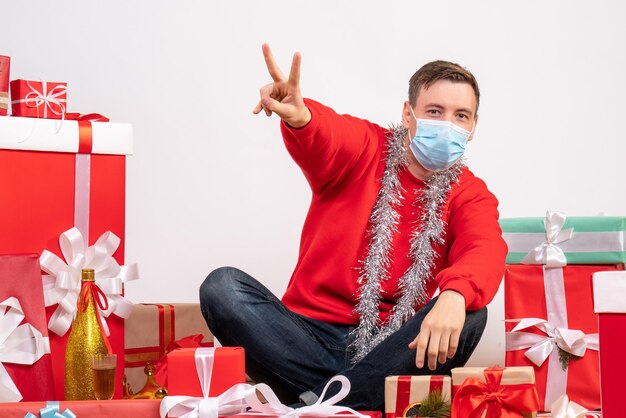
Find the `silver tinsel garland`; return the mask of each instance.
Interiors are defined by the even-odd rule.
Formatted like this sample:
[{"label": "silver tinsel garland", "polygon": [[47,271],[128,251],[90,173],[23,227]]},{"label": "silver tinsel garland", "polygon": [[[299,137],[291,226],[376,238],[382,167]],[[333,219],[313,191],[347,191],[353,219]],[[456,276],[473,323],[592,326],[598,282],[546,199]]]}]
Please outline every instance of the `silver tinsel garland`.
[{"label": "silver tinsel garland", "polygon": [[387,160],[380,190],[370,218],[370,229],[368,233],[370,241],[365,259],[362,263],[359,281],[359,300],[355,309],[360,319],[358,327],[354,330],[355,338],[352,348],[354,353],[351,361],[356,362],[363,358],[373,348],[398,329],[415,314],[415,306],[426,301],[426,284],[432,277],[432,270],[437,253],[434,246],[445,244],[445,224],[443,220],[441,210],[453,185],[465,165],[462,159],[446,170],[437,172],[425,181],[425,187],[414,203],[423,209],[420,219],[411,237],[410,257],[414,262],[399,280],[398,291],[399,298],[386,323],[382,325],[379,316],[379,308],[382,290],[381,283],[389,278],[390,256],[393,237],[398,231],[398,223],[400,219],[396,207],[402,204],[402,188],[399,178],[399,171],[407,168],[408,162],[403,144],[407,131],[403,126],[392,126],[388,140]]}]

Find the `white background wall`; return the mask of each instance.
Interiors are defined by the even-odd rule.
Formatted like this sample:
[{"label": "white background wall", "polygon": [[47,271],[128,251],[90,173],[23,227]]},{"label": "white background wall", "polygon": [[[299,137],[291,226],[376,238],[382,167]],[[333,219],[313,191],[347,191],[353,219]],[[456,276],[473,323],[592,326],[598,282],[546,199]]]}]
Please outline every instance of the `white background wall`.
[{"label": "white background wall", "polygon": [[[0,54],[12,56],[12,77],[68,82],[69,111],[104,113],[113,120],[135,125],[135,155],[127,160],[127,261],[140,263],[143,280],[127,285],[127,296],[134,301],[197,301],[197,286],[212,269],[224,265],[236,265],[252,274],[281,296],[296,260],[300,230],[311,197],[306,182],[283,148],[277,119],[251,115],[260,86],[270,81],[261,53],[261,42],[269,42],[280,65],[287,73],[294,50],[303,52],[302,85],[303,94],[324,102],[342,113],[350,113],[385,125],[398,122],[410,75],[425,62],[438,58],[459,62],[475,73],[482,91],[480,121],[468,153],[470,166],[500,199],[501,216],[542,216],[546,209],[561,210],[571,215],[626,214],[623,172],[626,138],[624,131],[626,87],[626,4],[620,0],[591,2],[578,0],[528,1],[385,1],[375,0],[313,1],[165,1],[161,0],[4,1],[1,8]],[[501,299],[492,306],[490,330],[484,341],[501,352]]]}]

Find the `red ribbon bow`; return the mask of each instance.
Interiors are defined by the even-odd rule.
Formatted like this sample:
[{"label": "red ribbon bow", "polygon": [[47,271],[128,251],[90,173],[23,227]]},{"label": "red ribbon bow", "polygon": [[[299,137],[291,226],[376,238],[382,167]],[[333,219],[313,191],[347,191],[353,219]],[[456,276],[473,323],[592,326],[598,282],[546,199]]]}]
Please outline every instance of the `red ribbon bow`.
[{"label": "red ribbon bow", "polygon": [[83,284],[84,291],[81,296],[81,307],[84,312],[87,309],[89,300],[89,295],[92,295],[94,302],[100,310],[105,311],[108,309],[108,300],[105,293],[99,288],[95,282],[87,282]]},{"label": "red ribbon bow", "polygon": [[469,378],[465,380],[454,396],[452,407],[452,417],[480,418],[486,410],[485,418],[522,418],[524,412],[529,413],[538,409],[539,405],[535,384],[500,385],[504,368],[496,367],[483,370],[486,382],[483,382],[477,378]]}]

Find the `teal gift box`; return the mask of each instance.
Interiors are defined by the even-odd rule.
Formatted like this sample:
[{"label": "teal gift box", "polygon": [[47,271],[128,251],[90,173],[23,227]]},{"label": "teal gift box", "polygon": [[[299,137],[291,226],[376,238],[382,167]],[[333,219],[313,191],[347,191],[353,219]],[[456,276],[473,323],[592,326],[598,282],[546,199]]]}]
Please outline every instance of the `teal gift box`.
[{"label": "teal gift box", "polygon": [[509,218],[500,220],[503,236],[509,248],[506,260],[506,264],[542,264],[552,267],[562,266],[568,264],[618,264],[626,262],[626,217],[611,217],[607,216],[585,217],[566,217],[563,213],[553,212],[548,212],[546,218]]}]

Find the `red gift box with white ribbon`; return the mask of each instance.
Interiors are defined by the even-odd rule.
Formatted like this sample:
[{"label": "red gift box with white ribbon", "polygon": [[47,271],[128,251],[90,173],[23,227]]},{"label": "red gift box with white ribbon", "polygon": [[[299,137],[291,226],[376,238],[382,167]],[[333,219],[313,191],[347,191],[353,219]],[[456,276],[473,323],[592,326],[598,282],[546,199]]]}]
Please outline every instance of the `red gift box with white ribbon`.
[{"label": "red gift box with white ribbon", "polygon": [[54,82],[38,81],[17,79],[10,82],[12,115],[14,116],[53,119],[64,119],[67,107],[67,84],[63,82]]},{"label": "red gift box with white ribbon", "polygon": [[[109,295],[111,310],[105,313],[113,349],[118,355],[118,370],[123,370],[124,319],[112,312],[123,315],[128,311],[128,303],[122,299],[123,278],[136,275],[131,266],[124,266],[125,201],[125,157],[132,153],[132,126],[128,124],[12,117],[0,117],[0,203],[0,253],[35,253],[48,255],[41,260],[46,267],[45,298],[50,327],[50,340],[57,399],[61,399],[64,392],[64,377],[65,349],[69,324],[73,318],[72,303],[80,288],[79,269],[71,269],[69,265],[96,268],[96,279]],[[121,388],[122,373],[118,373],[116,387]],[[115,397],[122,397],[119,389]],[[86,265],[97,261],[98,265]],[[99,257],[89,257],[96,253]]]},{"label": "red gift box with white ribbon", "polygon": [[601,385],[602,414],[603,418],[618,418],[624,416],[624,407],[623,390],[621,386],[622,379],[626,371],[626,364],[623,358],[624,348],[626,344],[626,272],[621,271],[617,272],[599,272],[593,274],[594,308],[599,318],[600,369]]},{"label": "red gift box with white ribbon", "polygon": [[505,272],[505,313],[507,336],[506,366],[534,366],[541,411],[547,411],[561,395],[567,394],[571,400],[590,410],[600,408],[600,385],[598,359],[598,334],[597,317],[594,311],[592,285],[592,275],[597,272],[622,269],[623,265],[605,266],[590,266],[580,265],[552,268],[539,265],[507,265]]}]

